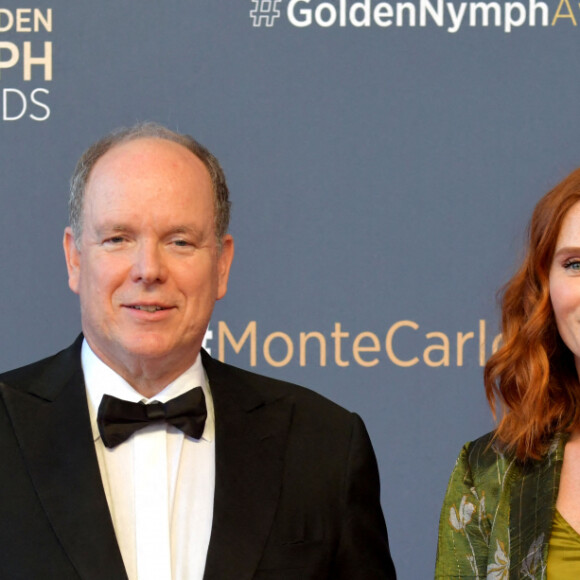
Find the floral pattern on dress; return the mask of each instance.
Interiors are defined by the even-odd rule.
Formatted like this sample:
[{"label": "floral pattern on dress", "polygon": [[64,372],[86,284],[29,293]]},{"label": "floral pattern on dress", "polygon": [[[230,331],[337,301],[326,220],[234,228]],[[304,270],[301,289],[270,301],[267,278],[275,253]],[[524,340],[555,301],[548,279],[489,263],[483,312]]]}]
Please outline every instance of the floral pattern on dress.
[{"label": "floral pattern on dress", "polygon": [[[491,515],[486,512],[485,491],[479,495],[475,487],[471,487],[469,496],[465,494],[461,497],[459,509],[455,504],[451,506],[449,514],[449,523],[454,530],[462,534],[467,541],[470,552],[465,555],[475,579],[479,580],[480,576],[478,570],[475,543],[479,544],[483,543],[489,547]],[[496,551],[496,563],[503,565],[507,559],[507,570],[509,570],[509,561],[503,548],[503,542],[498,542],[498,548],[501,552]],[[488,567],[488,580],[503,580],[508,576],[498,575],[494,572],[491,576]],[[474,525],[470,526],[472,521]]]},{"label": "floral pattern on dress", "polygon": [[464,495],[461,500],[459,509],[457,509],[455,505],[450,508],[450,517],[449,521],[453,528],[457,531],[465,532],[466,527],[471,521],[473,514],[476,509],[475,505],[467,501],[467,495]]},{"label": "floral pattern on dress", "polygon": [[465,446],[460,453],[450,479],[441,514],[435,580],[546,580],[548,540],[553,518],[563,457],[563,450],[568,435],[556,434],[542,459],[520,464],[509,452],[504,454],[491,433]]},{"label": "floral pattern on dress", "polygon": [[545,577],[545,564],[543,554],[544,535],[542,532],[532,543],[526,557],[523,562],[521,572],[524,578],[533,580],[542,579]]},{"label": "floral pattern on dress", "polygon": [[496,549],[494,555],[494,563],[489,564],[487,570],[487,580],[509,580],[509,571],[510,561],[505,549],[504,543],[496,539]]}]

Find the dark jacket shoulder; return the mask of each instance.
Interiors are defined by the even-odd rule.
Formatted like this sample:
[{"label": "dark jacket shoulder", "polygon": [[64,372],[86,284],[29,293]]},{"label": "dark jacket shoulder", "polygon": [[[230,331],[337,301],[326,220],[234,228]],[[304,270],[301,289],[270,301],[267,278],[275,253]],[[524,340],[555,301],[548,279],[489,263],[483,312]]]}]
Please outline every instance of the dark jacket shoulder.
[{"label": "dark jacket shoulder", "polygon": [[223,384],[232,397],[236,397],[238,392],[242,392],[246,396],[252,394],[256,400],[268,403],[285,398],[291,398],[298,407],[305,405],[314,413],[319,414],[322,420],[323,414],[328,414],[333,417],[340,417],[345,418],[350,417],[352,413],[322,395],[302,386],[245,370],[216,360],[202,350],[202,358],[204,366],[210,379],[210,385],[213,393],[216,388],[220,389]]},{"label": "dark jacket shoulder", "polygon": [[71,346],[53,355],[18,368],[10,370],[0,374],[0,383],[14,389],[27,392],[44,398],[51,399],[57,396],[63,384],[67,383],[73,376],[82,370],[80,358],[80,352],[83,338],[81,334]]}]

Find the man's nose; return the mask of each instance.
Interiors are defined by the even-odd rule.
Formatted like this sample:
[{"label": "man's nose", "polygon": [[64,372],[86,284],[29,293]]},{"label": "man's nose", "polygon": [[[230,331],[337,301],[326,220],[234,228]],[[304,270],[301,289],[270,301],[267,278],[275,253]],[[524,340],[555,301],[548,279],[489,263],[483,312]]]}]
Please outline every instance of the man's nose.
[{"label": "man's nose", "polygon": [[145,241],[138,244],[136,248],[131,274],[133,281],[148,284],[163,282],[166,278],[166,266],[163,254],[163,249],[156,243],[152,241]]}]

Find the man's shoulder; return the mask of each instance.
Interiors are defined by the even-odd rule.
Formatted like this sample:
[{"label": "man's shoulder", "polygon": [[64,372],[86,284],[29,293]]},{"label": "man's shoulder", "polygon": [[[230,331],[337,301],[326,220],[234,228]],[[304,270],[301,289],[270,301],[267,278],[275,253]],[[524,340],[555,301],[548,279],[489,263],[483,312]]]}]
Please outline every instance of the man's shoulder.
[{"label": "man's shoulder", "polygon": [[212,373],[217,373],[221,380],[228,383],[228,390],[240,389],[246,392],[250,390],[266,402],[289,398],[300,408],[308,409],[315,413],[323,413],[338,417],[352,416],[352,413],[324,396],[310,389],[300,385],[252,372],[220,361],[210,357],[207,353],[202,351],[203,363],[210,378],[210,387],[213,383]]},{"label": "man's shoulder", "polygon": [[70,346],[50,356],[23,366],[0,373],[0,383],[19,390],[35,390],[34,385],[50,385],[56,382],[61,383],[69,378],[80,369],[80,346],[82,342],[82,335]]}]

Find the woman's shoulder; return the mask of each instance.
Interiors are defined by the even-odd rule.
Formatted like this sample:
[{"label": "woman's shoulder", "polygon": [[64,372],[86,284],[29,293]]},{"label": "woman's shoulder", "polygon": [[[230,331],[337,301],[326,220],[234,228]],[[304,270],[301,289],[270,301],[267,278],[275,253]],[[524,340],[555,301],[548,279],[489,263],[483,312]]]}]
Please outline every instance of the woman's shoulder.
[{"label": "woman's shoulder", "polygon": [[496,438],[494,430],[474,440],[465,444],[458,458],[458,465],[463,463],[463,469],[467,470],[475,485],[486,483],[493,486],[505,487],[505,478],[509,475],[511,480],[549,467],[555,461],[561,461],[563,454],[563,448],[567,438],[567,434],[557,433],[553,437],[544,456],[538,460],[531,460],[524,462],[518,460],[514,453],[502,442]]},{"label": "woman's shoulder", "polygon": [[477,488],[500,488],[504,486],[506,476],[513,471],[519,471],[520,466],[516,459],[495,437],[495,432],[492,431],[464,445],[457,459],[454,472],[456,480],[461,480],[463,484]]},{"label": "woman's shoulder", "polygon": [[466,462],[472,471],[477,472],[485,472],[491,469],[495,470],[504,466],[506,462],[510,463],[514,458],[512,454],[497,439],[495,435],[495,430],[488,433],[472,441],[466,443],[461,450],[460,457],[463,455]]}]

